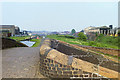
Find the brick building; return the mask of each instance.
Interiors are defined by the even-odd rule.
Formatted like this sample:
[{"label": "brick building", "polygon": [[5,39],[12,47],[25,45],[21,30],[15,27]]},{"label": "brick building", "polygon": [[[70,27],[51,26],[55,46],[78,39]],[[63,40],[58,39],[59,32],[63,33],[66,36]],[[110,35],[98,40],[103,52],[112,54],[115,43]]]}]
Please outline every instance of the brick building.
[{"label": "brick building", "polygon": [[16,25],[0,25],[0,36],[2,37],[6,37],[15,36],[15,34],[19,34],[20,29],[19,28],[19,27],[14,26]]}]

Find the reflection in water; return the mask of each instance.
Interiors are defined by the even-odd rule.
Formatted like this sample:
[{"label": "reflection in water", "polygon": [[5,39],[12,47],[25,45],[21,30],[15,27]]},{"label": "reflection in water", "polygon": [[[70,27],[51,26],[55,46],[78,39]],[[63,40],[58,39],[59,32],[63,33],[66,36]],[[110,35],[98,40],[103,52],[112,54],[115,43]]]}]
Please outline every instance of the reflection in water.
[{"label": "reflection in water", "polygon": [[22,43],[28,46],[29,47],[30,47],[34,44],[36,43],[32,41],[19,41]]}]

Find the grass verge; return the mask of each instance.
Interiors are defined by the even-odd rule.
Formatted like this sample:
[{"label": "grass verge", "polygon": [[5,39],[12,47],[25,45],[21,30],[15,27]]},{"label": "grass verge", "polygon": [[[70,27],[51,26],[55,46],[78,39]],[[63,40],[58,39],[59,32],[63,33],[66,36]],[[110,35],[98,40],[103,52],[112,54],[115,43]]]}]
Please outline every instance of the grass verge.
[{"label": "grass verge", "polygon": [[34,41],[36,43],[31,47],[38,47],[40,45],[41,39],[41,38],[37,39],[32,39],[29,41]]},{"label": "grass verge", "polygon": [[118,46],[105,43],[93,41],[88,41],[90,40],[86,41],[79,40],[76,38],[67,38],[66,36],[62,35],[49,35],[46,37],[53,39],[59,40],[72,44],[86,45],[88,46],[99,47],[110,48],[119,49],[119,47]]},{"label": "grass verge", "polygon": [[19,37],[14,36],[12,37],[8,37],[11,39],[15,39],[13,40],[19,41],[30,38],[30,36],[23,36]]}]

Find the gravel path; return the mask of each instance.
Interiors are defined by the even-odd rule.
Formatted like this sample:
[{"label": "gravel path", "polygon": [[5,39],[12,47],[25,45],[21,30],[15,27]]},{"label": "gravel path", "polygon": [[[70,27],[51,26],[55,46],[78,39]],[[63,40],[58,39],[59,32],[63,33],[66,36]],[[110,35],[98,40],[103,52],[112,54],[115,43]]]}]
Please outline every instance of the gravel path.
[{"label": "gravel path", "polygon": [[18,48],[13,48],[2,50],[2,78],[45,78],[44,76],[40,74],[39,69],[39,63],[40,65],[39,61],[40,57],[39,59],[39,51],[40,47],[20,47]]}]

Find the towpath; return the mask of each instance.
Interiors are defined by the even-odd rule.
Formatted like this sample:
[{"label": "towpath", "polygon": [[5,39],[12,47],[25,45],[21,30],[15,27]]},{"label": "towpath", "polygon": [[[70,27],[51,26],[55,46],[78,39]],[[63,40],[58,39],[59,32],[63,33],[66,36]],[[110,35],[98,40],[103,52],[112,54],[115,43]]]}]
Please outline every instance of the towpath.
[{"label": "towpath", "polygon": [[6,49],[2,50],[2,78],[45,78],[44,76],[40,74],[39,67],[39,63],[40,65],[39,60],[40,60],[39,55],[39,51],[40,47],[17,47],[19,48],[14,48]]}]

